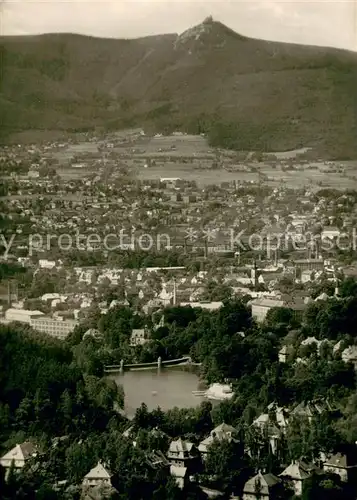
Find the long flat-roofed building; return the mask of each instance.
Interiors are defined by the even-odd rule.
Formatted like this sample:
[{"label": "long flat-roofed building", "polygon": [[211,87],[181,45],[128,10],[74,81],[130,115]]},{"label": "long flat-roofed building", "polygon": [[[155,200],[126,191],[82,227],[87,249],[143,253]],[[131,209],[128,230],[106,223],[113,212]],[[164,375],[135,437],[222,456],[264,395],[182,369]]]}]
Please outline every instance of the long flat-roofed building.
[{"label": "long flat-roofed building", "polygon": [[53,337],[63,340],[71,333],[78,324],[78,321],[70,319],[58,318],[54,318],[47,316],[41,316],[43,317],[33,318],[30,324],[32,328],[40,332],[45,333]]},{"label": "long flat-roofed building", "polygon": [[268,314],[269,310],[276,308],[284,307],[284,301],[276,299],[264,298],[259,298],[250,302],[252,309],[252,316],[259,322],[263,322]]},{"label": "long flat-roofed building", "polygon": [[40,311],[35,310],[31,310],[12,308],[10,308],[6,310],[5,314],[5,318],[7,322],[13,322],[11,321],[30,324],[32,319],[37,318],[44,316],[44,313]]}]

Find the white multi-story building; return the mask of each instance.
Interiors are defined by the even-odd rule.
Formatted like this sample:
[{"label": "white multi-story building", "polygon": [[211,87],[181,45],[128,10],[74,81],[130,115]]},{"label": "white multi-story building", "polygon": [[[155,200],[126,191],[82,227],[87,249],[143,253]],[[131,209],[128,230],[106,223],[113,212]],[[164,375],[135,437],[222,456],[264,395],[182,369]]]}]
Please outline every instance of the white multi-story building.
[{"label": "white multi-story building", "polygon": [[33,318],[30,323],[32,328],[40,332],[45,333],[53,337],[63,340],[71,333],[78,324],[78,321],[74,320],[67,320],[61,317],[54,318],[47,316],[41,316],[43,317]]},{"label": "white multi-story building", "polygon": [[44,315],[44,313],[40,311],[36,310],[30,310],[22,309],[10,308],[6,310],[5,314],[5,318],[7,322],[13,322],[11,321],[24,323],[31,324],[32,319],[39,318]]},{"label": "white multi-story building", "polygon": [[270,309],[275,308],[279,308],[284,306],[284,302],[281,300],[265,298],[258,298],[258,299],[251,301],[252,312],[252,316],[259,322],[263,322],[265,319]]}]

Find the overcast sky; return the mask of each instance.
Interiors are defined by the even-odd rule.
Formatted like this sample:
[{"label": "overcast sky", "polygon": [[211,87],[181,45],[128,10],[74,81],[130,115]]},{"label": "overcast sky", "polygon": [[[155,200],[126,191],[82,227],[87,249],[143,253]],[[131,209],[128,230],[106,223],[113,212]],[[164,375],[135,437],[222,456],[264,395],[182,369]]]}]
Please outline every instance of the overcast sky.
[{"label": "overcast sky", "polygon": [[312,1],[308,0],[287,0],[283,1],[263,0],[216,0],[211,2],[199,0],[41,0],[1,0],[0,23],[1,33],[7,35],[33,34],[53,32],[68,32],[120,38],[129,38],[162,33],[180,33],[189,27],[202,22],[204,18],[210,15],[242,34],[248,36],[272,40],[339,47],[357,51],[357,0]]}]

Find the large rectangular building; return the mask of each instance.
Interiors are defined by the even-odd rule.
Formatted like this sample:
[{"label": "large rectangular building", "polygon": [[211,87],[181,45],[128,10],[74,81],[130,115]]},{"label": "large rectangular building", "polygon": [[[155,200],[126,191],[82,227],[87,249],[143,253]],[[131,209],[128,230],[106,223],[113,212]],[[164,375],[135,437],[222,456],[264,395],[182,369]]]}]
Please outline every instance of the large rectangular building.
[{"label": "large rectangular building", "polygon": [[31,324],[32,319],[38,318],[45,315],[44,314],[44,313],[40,311],[12,308],[10,308],[6,310],[5,314],[5,318],[7,322],[19,322],[29,324]]},{"label": "large rectangular building", "polygon": [[300,320],[308,304],[302,299],[298,299],[288,298],[284,300],[277,299],[263,298],[259,298],[254,300],[250,301],[250,303],[252,310],[252,317],[258,322],[263,322],[266,318],[269,311],[274,308],[283,308],[292,309],[294,317]]},{"label": "large rectangular building", "polygon": [[78,325],[78,321],[60,318],[54,318],[45,316],[38,318],[33,318],[30,324],[32,328],[38,331],[59,339],[64,340],[74,329]]},{"label": "large rectangular building", "polygon": [[252,317],[258,322],[263,322],[265,319],[268,313],[271,309],[276,308],[284,307],[284,301],[275,299],[263,298],[259,298],[250,302],[252,309]]}]

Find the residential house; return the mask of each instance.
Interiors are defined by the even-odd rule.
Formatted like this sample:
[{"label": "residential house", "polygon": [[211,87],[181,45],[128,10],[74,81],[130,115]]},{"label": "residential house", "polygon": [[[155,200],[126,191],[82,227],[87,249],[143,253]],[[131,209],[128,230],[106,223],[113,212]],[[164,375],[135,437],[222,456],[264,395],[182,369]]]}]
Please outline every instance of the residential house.
[{"label": "residential house", "polygon": [[303,402],[297,405],[291,412],[291,417],[303,418],[307,418],[310,422],[316,416],[321,414],[326,411],[333,411],[328,401],[309,401],[307,402]]},{"label": "residential house", "polygon": [[218,441],[238,442],[237,430],[232,426],[222,423],[210,432],[210,435],[206,438],[199,444],[198,449],[200,452],[203,459],[207,456],[209,449],[213,442]]},{"label": "residential house", "polygon": [[282,407],[278,407],[278,405],[272,402],[268,407],[268,412],[262,414],[257,418],[253,421],[252,425],[261,432],[262,436],[268,437],[271,451],[274,455],[278,453],[278,446],[283,434],[287,428],[288,422],[288,413],[286,409]]},{"label": "residential house", "polygon": [[343,482],[350,482],[356,484],[357,480],[357,457],[350,454],[344,454],[338,453],[325,458],[323,462],[323,471],[339,475]]},{"label": "residential house", "polygon": [[243,495],[242,500],[273,500],[275,497],[275,492],[281,484],[281,479],[277,477],[272,474],[263,474],[259,471],[257,475],[247,481],[244,486],[243,491]]},{"label": "residential house", "polygon": [[163,285],[162,291],[160,293],[158,297],[163,305],[166,306],[171,305],[174,297],[174,295],[173,291],[171,292],[167,289],[167,285]]},{"label": "residential house", "polygon": [[293,346],[289,345],[284,345],[279,351],[278,356],[279,362],[282,363],[287,363],[294,351],[294,350]]},{"label": "residential house", "polygon": [[36,456],[36,448],[34,444],[30,442],[25,442],[21,444],[16,444],[16,446],[6,453],[1,457],[0,462],[1,466],[5,468],[6,472],[4,473],[7,475],[12,464],[13,464],[15,469],[19,470],[23,468],[25,464],[31,457]]},{"label": "residential house", "polygon": [[288,411],[285,407],[280,407],[275,403],[270,403],[267,408],[267,413],[264,413],[254,420],[252,425],[253,425],[262,429],[269,421],[273,421],[279,428],[286,429],[288,422]]},{"label": "residential house", "polygon": [[108,469],[99,461],[96,466],[89,471],[84,478],[82,484],[83,487],[96,487],[106,485],[111,487],[111,478],[112,476]]},{"label": "residential house", "polygon": [[[277,455],[278,451],[279,442],[282,435],[282,431],[277,424],[273,421],[269,419],[268,421],[259,427],[255,423],[255,427],[261,431],[261,437],[265,438],[266,436],[269,440],[269,446],[272,454]],[[251,450],[247,448],[247,452],[251,457]],[[264,442],[263,440],[262,446]]]},{"label": "residential house", "polygon": [[278,476],[285,480],[286,480],[293,490],[296,496],[301,496],[303,491],[304,485],[307,479],[309,479],[314,471],[316,470],[316,467],[309,465],[302,461],[294,461]]},{"label": "residential house", "polygon": [[131,334],[130,341],[130,346],[134,347],[139,346],[141,346],[149,342],[150,340],[148,337],[147,331],[144,329],[133,329]]},{"label": "residential house", "polygon": [[119,306],[128,306],[130,305],[127,299],[121,300],[113,299],[115,300],[112,300],[109,306],[109,309],[112,309]]},{"label": "residential house", "polygon": [[171,464],[175,466],[191,468],[196,461],[199,456],[199,454],[197,449],[192,442],[185,441],[180,438],[175,440],[170,443],[169,449],[167,453],[167,457]]}]

